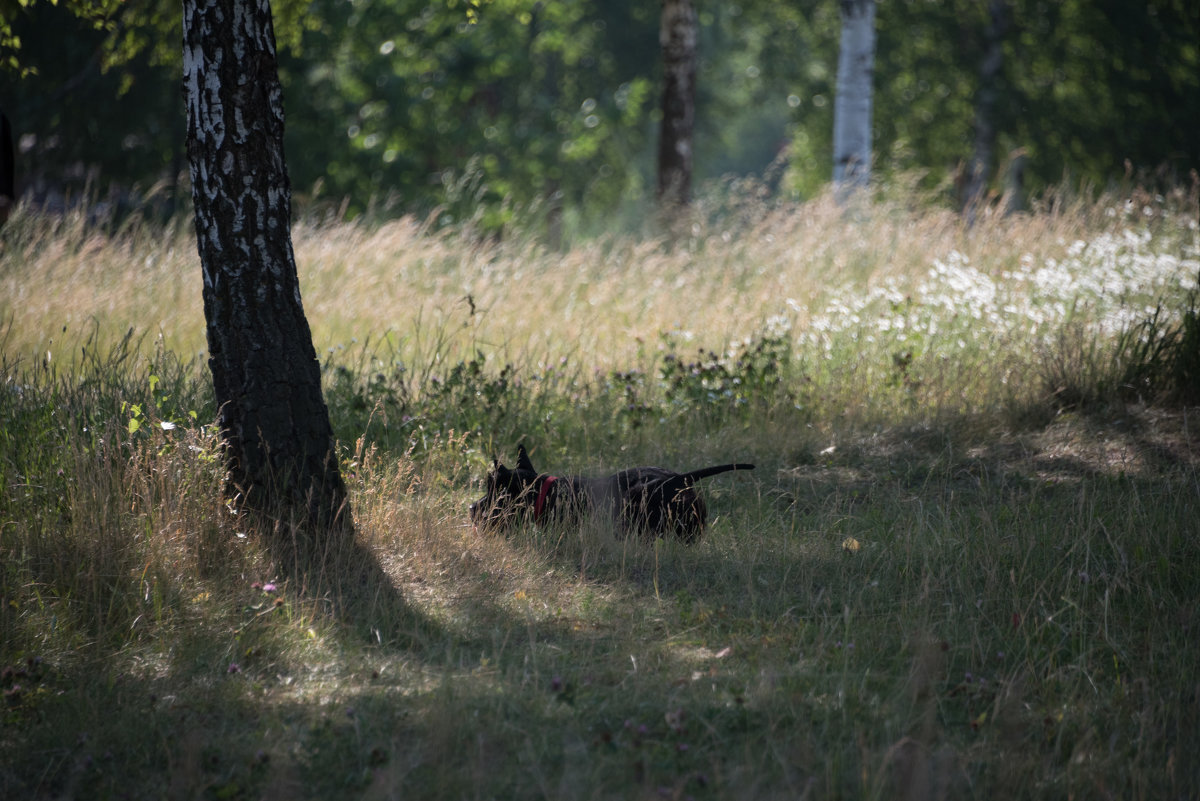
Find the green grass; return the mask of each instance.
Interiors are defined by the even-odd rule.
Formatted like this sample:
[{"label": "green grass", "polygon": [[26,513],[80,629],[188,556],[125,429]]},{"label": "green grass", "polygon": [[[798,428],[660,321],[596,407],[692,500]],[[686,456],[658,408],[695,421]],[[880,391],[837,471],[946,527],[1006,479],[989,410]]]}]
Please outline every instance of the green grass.
[{"label": "green grass", "polygon": [[[179,285],[199,285],[187,226],[103,232],[18,211],[0,237],[0,355],[0,669],[0,798],[1064,798],[1188,798],[1200,794],[1200,645],[1200,487],[1194,401],[1195,285],[1200,259],[1194,196],[1064,206],[1023,217],[985,220],[969,232],[942,212],[885,200],[851,220],[823,199],[795,209],[764,209],[728,230],[698,221],[691,237],[673,242],[612,238],[551,254],[521,235],[496,244],[403,221],[373,230],[337,225],[297,230],[297,252],[356,518],[357,542],[312,556],[281,532],[256,532],[225,498],[197,302],[177,308]],[[605,524],[481,537],[465,519],[493,453],[511,461],[521,440],[542,470],[594,472],[648,462],[683,469],[736,458],[759,469],[705,481],[711,527],[697,546],[619,540]]]}]

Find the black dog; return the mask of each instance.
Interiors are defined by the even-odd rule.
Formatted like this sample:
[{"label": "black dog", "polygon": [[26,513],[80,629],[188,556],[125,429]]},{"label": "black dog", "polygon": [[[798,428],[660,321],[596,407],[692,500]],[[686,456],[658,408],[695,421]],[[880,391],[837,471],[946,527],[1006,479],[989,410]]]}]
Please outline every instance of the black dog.
[{"label": "black dog", "polygon": [[559,477],[538,473],[521,444],[516,469],[509,469],[495,459],[488,478],[486,495],[470,506],[470,515],[476,527],[499,528],[519,520],[572,522],[595,510],[607,510],[625,534],[635,533],[650,537],[664,536],[671,532],[685,543],[693,543],[702,535],[707,519],[706,505],[693,486],[697,480],[727,471],[755,469],[753,464],[734,463],[680,473],[657,467],[640,467],[628,469],[603,478]]}]

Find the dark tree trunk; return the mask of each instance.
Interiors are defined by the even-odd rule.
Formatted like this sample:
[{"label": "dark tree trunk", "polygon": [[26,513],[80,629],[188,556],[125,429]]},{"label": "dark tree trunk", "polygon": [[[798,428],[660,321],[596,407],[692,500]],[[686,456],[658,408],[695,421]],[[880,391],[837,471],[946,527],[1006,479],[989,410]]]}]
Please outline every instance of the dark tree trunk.
[{"label": "dark tree trunk", "polygon": [[[562,246],[563,208],[560,176],[561,170],[558,154],[559,150],[555,148],[546,167],[548,176],[544,183],[543,195],[546,206],[546,234],[548,247],[557,252]],[[541,83],[541,95],[548,100],[551,107],[556,107],[560,99],[561,77],[557,68],[559,64],[559,55],[542,49],[540,56],[542,62],[543,76]],[[538,37],[542,32],[541,18],[542,4],[537,2],[533,9],[529,26],[528,46],[531,52],[539,52],[535,47]]]},{"label": "dark tree trunk", "polygon": [[999,81],[1003,64],[1003,39],[1008,28],[1009,11],[1008,0],[989,0],[989,22],[984,34],[985,44],[980,74],[980,86],[976,97],[974,129],[975,140],[973,152],[968,170],[963,208],[969,224],[973,223],[980,208],[985,203],[996,141],[996,109],[999,92]]},{"label": "dark tree trunk", "polygon": [[249,509],[281,519],[294,514],[321,527],[348,526],[345,488],[340,475],[329,416],[321,393],[320,370],[301,300],[290,232],[290,186],[284,159],[282,93],[277,71],[274,34],[268,0],[183,0],[184,64],[188,119],[187,138],[211,371],[220,412],[219,421],[233,479]]},{"label": "dark tree trunk", "polygon": [[15,154],[13,138],[9,121],[5,114],[0,110],[0,226],[8,219],[16,199],[15,182]]},{"label": "dark tree trunk", "polygon": [[664,68],[661,130],[659,147],[657,195],[661,206],[685,205],[690,201],[693,160],[693,134],[695,115],[695,88],[697,61],[698,22],[692,0],[663,0],[660,34]]}]

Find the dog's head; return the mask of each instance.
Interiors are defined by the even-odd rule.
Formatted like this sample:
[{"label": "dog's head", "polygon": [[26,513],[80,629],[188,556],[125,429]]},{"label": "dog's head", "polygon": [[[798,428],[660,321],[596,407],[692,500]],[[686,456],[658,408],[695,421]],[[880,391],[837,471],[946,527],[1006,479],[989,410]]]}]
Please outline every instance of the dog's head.
[{"label": "dog's head", "polygon": [[537,474],[523,444],[518,450],[518,461],[515,469],[509,469],[497,459],[493,459],[493,466],[487,477],[485,495],[469,507],[470,517],[476,528],[495,529],[501,528],[532,512],[536,499],[535,487]]}]

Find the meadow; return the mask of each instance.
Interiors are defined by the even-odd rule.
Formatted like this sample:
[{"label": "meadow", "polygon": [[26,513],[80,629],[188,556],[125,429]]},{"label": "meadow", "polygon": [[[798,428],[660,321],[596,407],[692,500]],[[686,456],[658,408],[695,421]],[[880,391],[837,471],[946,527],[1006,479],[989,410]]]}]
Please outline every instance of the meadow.
[{"label": "meadow", "polygon": [[[1093,199],[1053,196],[1027,214],[985,216],[973,224],[899,189],[847,210],[824,196],[799,205],[768,203],[750,191],[699,204],[667,233],[608,234],[553,250],[519,227],[498,238],[413,218],[359,225],[303,216],[293,230],[298,266],[355,517],[356,542],[299,559],[285,525],[260,531],[222,491],[224,476],[206,363],[198,258],[187,221],[100,223],[19,209],[0,233],[0,798],[555,798],[1193,798],[1200,795],[1200,438],[1200,235],[1196,187],[1165,196],[1136,191]],[[602,521],[566,530],[534,526],[483,536],[466,519],[493,456],[512,462],[522,441],[544,471],[595,473],[643,463],[683,469],[732,460],[756,462],[757,470],[705,480],[711,527],[698,545],[624,540]]]}]

